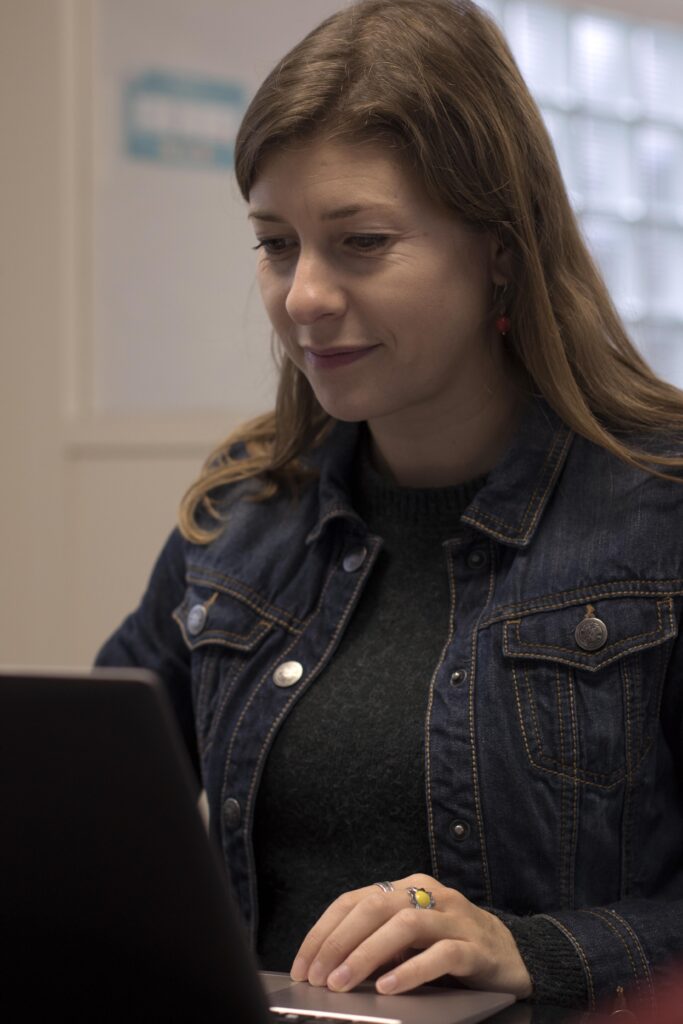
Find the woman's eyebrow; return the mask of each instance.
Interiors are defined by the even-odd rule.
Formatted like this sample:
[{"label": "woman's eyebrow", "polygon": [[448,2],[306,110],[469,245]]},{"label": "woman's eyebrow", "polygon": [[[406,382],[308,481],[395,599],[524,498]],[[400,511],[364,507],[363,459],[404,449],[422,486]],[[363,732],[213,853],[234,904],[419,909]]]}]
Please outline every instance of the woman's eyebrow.
[{"label": "woman's eyebrow", "polygon": [[248,213],[248,219],[259,220],[266,222],[283,222],[283,218],[271,212],[255,210]]},{"label": "woman's eyebrow", "polygon": [[[339,207],[324,212],[320,219],[324,221],[330,221],[348,218],[358,214],[367,212],[380,213],[391,212],[392,207],[382,203],[374,203],[370,204],[356,204]],[[267,222],[284,222],[285,219],[272,212],[264,210],[253,210],[248,215],[248,219],[252,219]]]},{"label": "woman's eyebrow", "polygon": [[351,217],[357,214],[370,212],[374,213],[379,212],[386,212],[390,209],[386,204],[376,203],[369,203],[365,204],[353,204],[333,209],[322,214],[321,219],[325,221],[342,219]]}]

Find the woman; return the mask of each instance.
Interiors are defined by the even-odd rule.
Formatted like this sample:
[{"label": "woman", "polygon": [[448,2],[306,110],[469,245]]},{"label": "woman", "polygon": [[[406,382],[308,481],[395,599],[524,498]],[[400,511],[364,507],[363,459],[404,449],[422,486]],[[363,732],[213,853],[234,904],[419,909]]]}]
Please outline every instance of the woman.
[{"label": "woman", "polygon": [[679,530],[681,447],[671,437],[683,424],[682,394],[654,376],[630,343],[580,236],[541,117],[497,28],[471,0],[367,0],[328,19],[280,62],[251,101],[236,143],[236,173],[256,235],[258,284],[282,354],[276,411],[242,427],[215,453],[183,501],[180,526],[161,555],[141,605],[101,651],[100,664],[144,664],[162,675],[201,772],[217,837],[264,967],[345,990],[379,970],[378,991],[400,992],[442,976],[543,1001],[590,1007],[624,987],[651,993],[657,972],[683,951],[683,820],[681,813],[682,648],[677,639],[683,583]]}]

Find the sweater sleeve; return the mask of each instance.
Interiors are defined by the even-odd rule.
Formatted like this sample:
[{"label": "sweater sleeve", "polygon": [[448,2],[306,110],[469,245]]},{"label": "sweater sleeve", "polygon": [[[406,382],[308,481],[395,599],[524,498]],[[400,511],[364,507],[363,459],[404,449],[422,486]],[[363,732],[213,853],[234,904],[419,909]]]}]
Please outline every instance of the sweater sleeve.
[{"label": "sweater sleeve", "polygon": [[609,1008],[621,989],[645,1008],[656,1009],[658,996],[683,962],[683,901],[632,899],[606,906],[519,917],[492,910],[510,929],[532,980],[534,1002],[594,1010]]},{"label": "sweater sleeve", "polygon": [[542,915],[515,917],[495,910],[491,911],[502,920],[511,931],[532,981],[533,991],[531,998],[533,1002],[552,1005],[585,1008],[588,1003],[588,993],[584,971],[579,953],[568,936]]},{"label": "sweater sleeve", "polygon": [[191,684],[190,654],[172,614],[182,601],[185,590],[185,541],[176,529],[166,543],[154,567],[146,590],[138,608],[128,616],[103,646],[97,655],[95,665],[103,667],[137,667],[151,670],[159,676],[169,699],[196,773],[199,778],[197,745],[194,724]]}]

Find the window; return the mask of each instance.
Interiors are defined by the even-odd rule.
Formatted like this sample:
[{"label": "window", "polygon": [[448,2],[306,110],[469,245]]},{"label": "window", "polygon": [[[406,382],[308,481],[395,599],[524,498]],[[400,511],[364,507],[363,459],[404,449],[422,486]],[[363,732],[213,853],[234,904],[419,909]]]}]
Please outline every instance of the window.
[{"label": "window", "polygon": [[578,213],[589,245],[603,273],[631,335],[657,373],[683,388],[683,30],[615,15],[593,13],[535,0],[478,0],[501,24],[521,69],[537,99],[555,144],[572,201]]}]

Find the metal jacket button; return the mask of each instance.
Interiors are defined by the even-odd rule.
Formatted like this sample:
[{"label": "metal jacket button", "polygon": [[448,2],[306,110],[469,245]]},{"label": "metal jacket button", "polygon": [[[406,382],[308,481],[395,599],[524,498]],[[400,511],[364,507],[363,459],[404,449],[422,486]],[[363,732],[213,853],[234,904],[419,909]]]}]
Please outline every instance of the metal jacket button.
[{"label": "metal jacket button", "polygon": [[588,614],[577,626],[575,630],[575,637],[577,645],[583,650],[587,652],[593,652],[599,650],[606,644],[608,637],[607,625],[593,614]]},{"label": "metal jacket button", "polygon": [[195,604],[189,611],[186,622],[188,631],[192,636],[198,635],[204,627],[207,617],[207,608],[202,604]]},{"label": "metal jacket button", "polygon": [[241,819],[241,807],[238,800],[232,797],[225,800],[223,807],[223,821],[226,826],[233,829],[239,826]]},{"label": "metal jacket button", "polygon": [[467,554],[466,563],[469,568],[475,570],[484,568],[488,562],[488,555],[485,549],[479,548],[475,548]]},{"label": "metal jacket button", "polygon": [[275,670],[273,674],[273,680],[276,686],[283,688],[289,687],[297,683],[302,677],[304,670],[302,664],[297,661],[288,661],[279,665]]},{"label": "metal jacket button", "polygon": [[467,678],[467,669],[456,669],[451,675],[451,683],[455,685],[465,682]]},{"label": "metal jacket button", "polygon": [[454,839],[459,842],[465,840],[469,835],[470,831],[470,827],[468,823],[460,820],[453,820],[450,825],[450,832]]},{"label": "metal jacket button", "polygon": [[364,546],[360,548],[354,549],[346,554],[343,559],[342,565],[345,572],[350,573],[356,572],[361,567],[365,560],[367,555],[367,550]]}]

